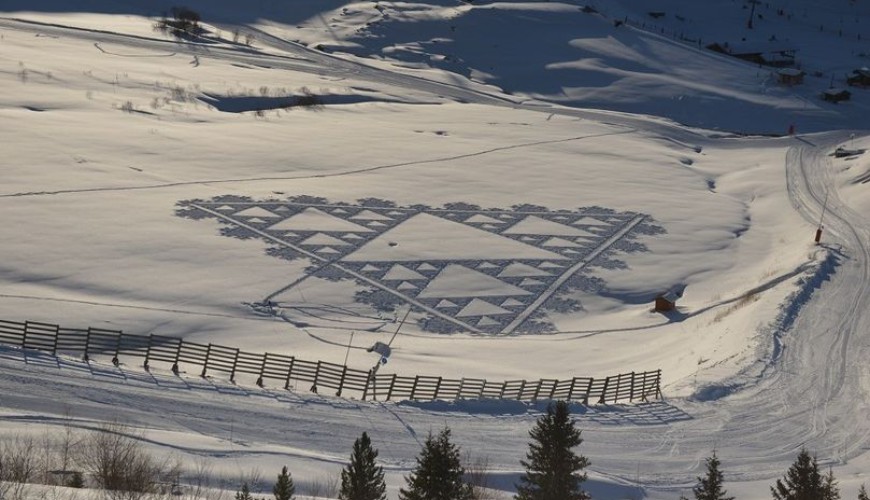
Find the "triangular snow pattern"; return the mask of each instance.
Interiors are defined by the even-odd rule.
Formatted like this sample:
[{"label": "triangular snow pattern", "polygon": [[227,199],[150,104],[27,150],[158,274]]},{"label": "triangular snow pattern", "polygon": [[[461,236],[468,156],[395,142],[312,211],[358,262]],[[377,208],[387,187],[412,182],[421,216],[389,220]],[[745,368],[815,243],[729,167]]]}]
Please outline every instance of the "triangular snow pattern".
[{"label": "triangular snow pattern", "polygon": [[564,267],[557,264],[549,262],[544,262],[537,266],[541,269],[559,269]]},{"label": "triangular snow pattern", "polygon": [[477,214],[472,216],[464,221],[466,223],[493,224],[504,224],[504,221],[500,220],[481,214]]},{"label": "triangular snow pattern", "polygon": [[360,240],[364,238],[360,236],[352,233],[349,233],[341,235],[343,239],[350,240]]},{"label": "triangular snow pattern", "polygon": [[508,298],[500,304],[503,307],[524,306],[525,304],[513,298]]},{"label": "triangular snow pattern", "polygon": [[587,216],[585,216],[572,223],[574,225],[597,226],[608,226],[611,225],[607,222],[602,221],[598,219]]},{"label": "triangular snow pattern", "polygon": [[452,298],[498,296],[511,296],[530,295],[530,292],[492,277],[458,264],[451,264],[439,273],[420,294],[419,298]]},{"label": "triangular snow pattern", "polygon": [[540,237],[528,236],[522,236],[521,238],[520,236],[520,240],[530,242],[534,242],[538,240],[539,238]]},{"label": "triangular snow pattern", "polygon": [[402,280],[425,280],[429,278],[411,269],[400,264],[395,264],[381,279],[385,281]]},{"label": "triangular snow pattern", "polygon": [[378,221],[370,221],[364,223],[369,227],[379,228],[388,226],[388,225]]},{"label": "triangular snow pattern", "polygon": [[515,260],[519,259],[542,260],[564,259],[558,254],[517,241],[425,213],[415,215],[373,239],[343,259],[349,261],[386,262],[479,260],[494,259]]},{"label": "triangular snow pattern", "polygon": [[477,266],[477,269],[497,269],[499,266],[493,264],[488,262],[484,262]]},{"label": "triangular snow pattern", "polygon": [[289,211],[289,208],[285,206],[281,206],[277,208],[274,210],[277,212],[285,212]]},{"label": "triangular snow pattern", "polygon": [[235,211],[236,209],[237,208],[227,205],[223,205],[221,206],[216,208],[216,210],[221,211]]},{"label": "triangular snow pattern", "polygon": [[557,237],[553,237],[544,242],[542,246],[546,247],[565,248],[577,247],[580,246],[571,241]]},{"label": "triangular snow pattern", "polygon": [[382,270],[382,269],[373,265],[369,264],[368,264],[361,268],[361,272],[378,272]]},{"label": "triangular snow pattern", "polygon": [[512,263],[504,268],[497,276],[501,278],[522,277],[530,277],[551,276],[551,273],[542,270],[526,264],[520,263]]},{"label": "triangular snow pattern", "polygon": [[559,236],[580,236],[592,234],[581,229],[550,221],[537,216],[527,216],[521,221],[504,231],[503,234],[523,234],[536,235]]},{"label": "triangular snow pattern", "polygon": [[315,249],[315,253],[328,254],[336,254],[340,253],[340,252],[330,247],[323,247],[323,248],[316,250]]},{"label": "triangular snow pattern", "polygon": [[234,216],[241,217],[248,217],[271,218],[279,218],[280,216],[261,207],[255,206],[241,211],[234,214]]},{"label": "triangular snow pattern", "polygon": [[436,306],[436,308],[441,309],[455,308],[459,307],[458,305],[451,301],[446,299],[442,299]]},{"label": "triangular snow pattern", "polygon": [[253,217],[253,218],[247,220],[248,223],[259,224],[265,223],[267,222],[257,217]]},{"label": "triangular snow pattern", "polygon": [[541,281],[534,279],[530,278],[526,278],[519,284],[522,286],[540,286],[545,285],[545,283]]},{"label": "triangular snow pattern", "polygon": [[334,237],[322,233],[318,233],[310,237],[300,243],[302,245],[320,245],[343,246],[350,246],[351,244]]},{"label": "triangular snow pattern", "polygon": [[277,230],[313,231],[369,233],[373,230],[330,215],[316,208],[310,207],[303,211],[273,225],[268,229]]},{"label": "triangular snow pattern", "polygon": [[421,263],[417,268],[418,271],[424,271],[422,272],[430,271],[434,271],[438,270],[438,268],[430,264],[426,263]]},{"label": "triangular snow pattern", "polygon": [[349,217],[350,220],[373,221],[392,221],[393,219],[377,213],[370,210],[364,210],[353,216]]},{"label": "triangular snow pattern", "polygon": [[405,215],[403,212],[394,210],[387,213],[387,215],[394,216],[401,216]]},{"label": "triangular snow pattern", "polygon": [[413,290],[419,289],[418,288],[418,287],[406,281],[403,281],[396,289],[400,291]]},{"label": "triangular snow pattern", "polygon": [[495,326],[501,326],[501,323],[498,322],[486,316],[484,316],[478,321],[476,326],[480,327]]},{"label": "triangular snow pattern", "polygon": [[291,232],[287,231],[289,232],[285,232],[281,235],[285,238],[297,238],[299,235],[295,233]]},{"label": "triangular snow pattern", "polygon": [[498,306],[477,298],[475,298],[455,315],[458,317],[470,317],[488,315],[513,314],[514,313]]},{"label": "triangular snow pattern", "polygon": [[332,214],[343,215],[347,214],[348,213],[347,210],[346,210],[340,208],[332,210]]}]

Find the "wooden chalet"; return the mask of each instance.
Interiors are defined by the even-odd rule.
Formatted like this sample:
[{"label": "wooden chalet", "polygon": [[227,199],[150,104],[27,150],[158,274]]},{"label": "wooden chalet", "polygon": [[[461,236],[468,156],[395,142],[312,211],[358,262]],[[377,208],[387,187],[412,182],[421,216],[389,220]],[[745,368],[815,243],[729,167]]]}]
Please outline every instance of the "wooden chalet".
[{"label": "wooden chalet", "polygon": [[850,92],[844,89],[832,88],[826,89],[828,90],[823,91],[821,96],[823,100],[828,102],[837,103],[850,100],[851,96]]},{"label": "wooden chalet", "polygon": [[805,73],[799,69],[793,68],[782,68],[777,71],[777,82],[783,85],[792,86],[802,84],[804,80]]},{"label": "wooden chalet", "polygon": [[743,41],[734,43],[724,42],[707,45],[708,49],[761,65],[776,67],[791,67],[795,65],[795,59],[797,50],[794,46],[787,42],[774,40],[759,42],[745,42]]},{"label": "wooden chalet", "polygon": [[848,85],[852,86],[865,87],[870,87],[870,68],[864,67],[853,71],[851,76],[847,77],[847,81]]}]

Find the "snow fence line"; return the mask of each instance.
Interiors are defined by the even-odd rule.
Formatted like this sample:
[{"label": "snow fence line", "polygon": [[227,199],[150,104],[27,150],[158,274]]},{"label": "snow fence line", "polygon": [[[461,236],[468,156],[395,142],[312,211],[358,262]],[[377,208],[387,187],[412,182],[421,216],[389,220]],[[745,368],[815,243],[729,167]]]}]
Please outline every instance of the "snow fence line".
[{"label": "snow fence line", "polygon": [[171,371],[177,375],[182,368],[199,367],[204,378],[210,372],[227,373],[233,383],[237,374],[257,376],[256,384],[262,387],[267,379],[282,381],[288,390],[292,381],[310,383],[312,392],[331,388],[338,397],[354,395],[364,400],[411,400],[422,401],[468,399],[497,399],[522,401],[559,400],[575,401],[584,404],[608,404],[661,399],[661,370],[625,373],[601,378],[579,377],[563,380],[554,379],[495,381],[471,378],[451,379],[435,376],[399,376],[395,374],[379,374],[328,362],[303,360],[292,356],[267,353],[252,353],[229,347],[191,342],[175,337],[155,335],[144,336],[97,328],[75,329],[41,322],[0,320],[0,344],[59,355],[80,356],[86,363],[93,356],[110,356],[113,364],[118,367],[120,356],[144,358],[143,366],[147,371],[153,361],[171,364]]}]

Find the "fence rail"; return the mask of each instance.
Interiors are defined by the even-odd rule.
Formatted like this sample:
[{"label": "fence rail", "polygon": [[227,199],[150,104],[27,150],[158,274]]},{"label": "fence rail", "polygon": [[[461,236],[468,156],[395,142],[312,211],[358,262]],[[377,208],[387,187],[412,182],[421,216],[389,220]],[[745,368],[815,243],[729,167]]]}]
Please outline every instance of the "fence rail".
[{"label": "fence rail", "polygon": [[64,355],[78,356],[87,361],[94,355],[110,356],[114,365],[119,365],[121,356],[142,358],[146,371],[155,362],[167,363],[175,374],[179,374],[180,366],[200,368],[203,378],[210,372],[226,373],[233,382],[237,374],[256,376],[256,385],[263,386],[270,380],[278,381],[286,389],[294,382],[310,383],[312,391],[333,390],[337,396],[355,396],[367,400],[415,400],[419,401],[469,399],[502,399],[524,401],[551,400],[567,400],[590,404],[601,404],[640,401],[661,398],[661,370],[624,373],[603,378],[581,377],[560,380],[556,379],[495,381],[473,378],[451,379],[435,376],[399,376],[395,374],[379,374],[328,362],[304,360],[288,355],[246,352],[232,347],[191,342],[179,338],[157,335],[133,335],[118,331],[95,328],[79,329],[66,328],[51,324],[31,321],[20,322],[0,320],[0,344]]}]

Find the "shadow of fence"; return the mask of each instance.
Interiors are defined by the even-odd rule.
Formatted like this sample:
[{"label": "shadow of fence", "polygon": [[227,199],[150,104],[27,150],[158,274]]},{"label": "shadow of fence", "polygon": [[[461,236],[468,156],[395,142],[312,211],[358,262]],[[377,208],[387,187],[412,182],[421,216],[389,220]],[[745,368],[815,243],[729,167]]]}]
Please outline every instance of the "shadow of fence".
[{"label": "shadow of fence", "polygon": [[115,365],[120,364],[120,356],[142,358],[146,371],[156,362],[168,364],[173,373],[178,374],[182,368],[196,367],[203,378],[212,372],[225,373],[232,382],[238,373],[256,376],[256,384],[262,387],[268,381],[279,381],[286,390],[293,383],[310,383],[312,392],[332,389],[337,396],[356,397],[365,400],[405,400],[424,401],[470,399],[494,399],[524,401],[555,400],[574,401],[585,405],[641,401],[661,398],[661,370],[625,373],[602,378],[582,377],[561,380],[557,379],[493,381],[473,378],[451,379],[435,376],[399,376],[395,374],[379,374],[328,362],[304,360],[293,356],[268,353],[253,353],[219,345],[190,342],[180,338],[156,335],[144,336],[97,328],[77,329],[33,321],[19,322],[0,320],[0,343],[25,349],[80,357],[87,362],[91,356],[110,356]]}]

